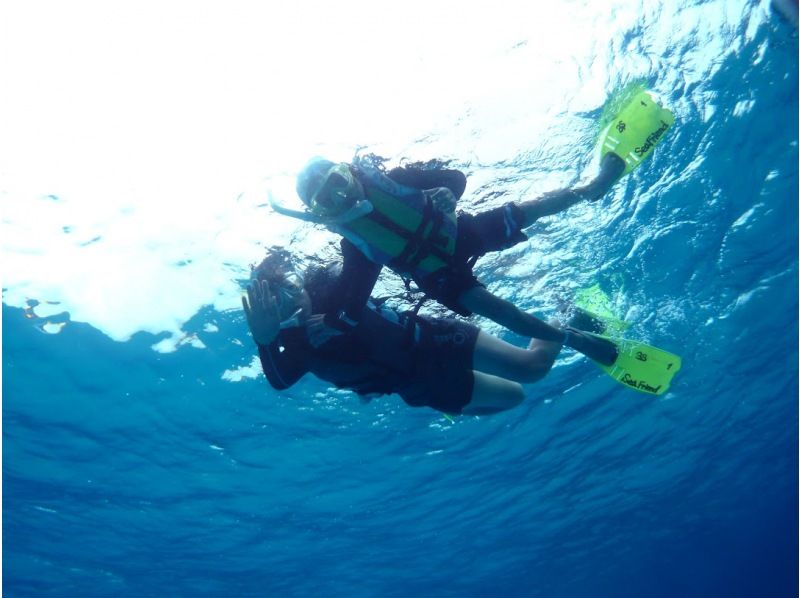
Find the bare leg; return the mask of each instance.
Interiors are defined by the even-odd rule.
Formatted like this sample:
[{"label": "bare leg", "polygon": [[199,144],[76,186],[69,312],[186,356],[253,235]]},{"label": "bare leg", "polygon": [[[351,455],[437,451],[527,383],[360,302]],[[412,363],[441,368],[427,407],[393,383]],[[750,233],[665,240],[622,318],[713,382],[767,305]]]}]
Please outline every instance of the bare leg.
[{"label": "bare leg", "polygon": [[613,153],[608,153],[602,158],[600,172],[596,178],[585,186],[548,192],[533,200],[517,204],[524,214],[521,229],[529,226],[539,218],[556,214],[583,200],[594,201],[600,199],[611,187],[624,171],[625,165],[624,161]]},{"label": "bare leg", "polygon": [[474,287],[461,294],[458,301],[462,306],[475,313],[483,316],[522,336],[548,341],[555,341],[559,343],[565,343],[570,347],[599,362],[610,365],[617,359],[617,348],[607,341],[582,334],[578,330],[570,329],[569,339],[565,333],[566,330],[555,327],[528,313],[521,310],[512,303],[493,295],[483,287]]},{"label": "bare leg", "polygon": [[[473,366],[476,370],[518,382],[523,383],[530,383],[538,381],[548,373],[562,346],[558,341],[544,341],[536,339],[532,339],[527,350],[510,344],[491,335],[481,331],[476,341],[473,356]],[[558,324],[554,319],[550,324]]]},{"label": "bare leg", "polygon": [[522,388],[519,384],[506,379],[475,371],[474,376],[474,383],[471,400],[462,410],[463,415],[485,415],[495,413],[513,408],[520,404],[524,398],[524,393]]},{"label": "bare leg", "polygon": [[[561,348],[561,343],[532,339],[527,350],[512,345],[480,330],[473,353],[474,383],[471,401],[461,412],[467,415],[482,415],[510,409],[518,405],[525,397],[519,382],[536,382],[548,373]],[[552,319],[549,324],[554,326],[559,323]]]}]

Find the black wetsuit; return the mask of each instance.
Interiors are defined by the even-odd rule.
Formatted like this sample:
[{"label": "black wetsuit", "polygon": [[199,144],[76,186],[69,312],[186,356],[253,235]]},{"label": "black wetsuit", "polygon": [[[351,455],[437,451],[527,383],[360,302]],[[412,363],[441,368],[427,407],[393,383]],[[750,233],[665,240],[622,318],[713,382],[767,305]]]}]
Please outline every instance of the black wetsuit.
[{"label": "black wetsuit", "polygon": [[[307,275],[305,287],[312,301],[312,313],[343,314],[346,320],[357,323],[348,327],[343,335],[335,336],[318,348],[310,346],[303,327],[285,328],[269,346],[259,346],[259,355],[265,375],[272,386],[280,391],[290,387],[308,372],[341,388],[351,389],[361,394],[377,393],[381,394],[398,393],[408,405],[431,407],[447,413],[457,414],[470,401],[474,382],[472,359],[478,328],[455,319],[433,319],[406,313],[398,313],[362,299],[363,293],[371,290],[381,266],[368,261],[353,245],[343,240],[343,265],[340,272],[332,267]],[[337,316],[339,325],[344,320]]]}]

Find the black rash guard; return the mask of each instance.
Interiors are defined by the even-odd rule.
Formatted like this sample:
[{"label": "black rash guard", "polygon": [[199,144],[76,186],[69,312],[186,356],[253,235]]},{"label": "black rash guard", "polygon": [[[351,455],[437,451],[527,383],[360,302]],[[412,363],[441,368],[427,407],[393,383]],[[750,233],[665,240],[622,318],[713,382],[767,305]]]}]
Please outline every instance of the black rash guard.
[{"label": "black rash guard", "polygon": [[259,346],[259,354],[264,372],[271,385],[278,390],[289,388],[308,372],[341,388],[349,388],[361,394],[374,393],[386,394],[396,391],[407,377],[413,373],[413,355],[414,335],[417,330],[415,322],[410,318],[398,317],[393,321],[372,306],[363,307],[359,323],[352,331],[332,338],[320,347],[314,349],[308,341],[303,326],[282,330],[274,341],[267,346]]},{"label": "black rash guard", "polygon": [[349,242],[343,240],[342,247],[345,259],[340,272],[333,266],[306,276],[306,289],[310,295],[313,313],[346,313],[352,324],[348,324],[344,334],[335,336],[319,347],[312,347],[307,339],[304,326],[281,330],[272,344],[258,346],[260,360],[267,380],[277,390],[288,389],[308,372],[341,388],[348,388],[360,394],[384,394],[397,393],[411,406],[429,406],[444,412],[456,414],[470,401],[474,382],[472,358],[479,329],[466,323],[450,319],[433,319],[379,307],[367,299],[380,267],[370,262]]}]

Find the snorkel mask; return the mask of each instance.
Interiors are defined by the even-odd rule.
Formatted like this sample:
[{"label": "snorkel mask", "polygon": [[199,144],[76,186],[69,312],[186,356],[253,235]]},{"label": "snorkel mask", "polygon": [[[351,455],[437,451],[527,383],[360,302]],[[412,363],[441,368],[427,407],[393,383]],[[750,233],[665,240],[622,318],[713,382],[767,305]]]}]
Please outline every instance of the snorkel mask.
[{"label": "snorkel mask", "polygon": [[324,218],[338,218],[354,207],[357,202],[363,198],[363,193],[358,186],[352,173],[346,164],[337,164],[329,168],[321,185],[306,204],[312,212]]},{"label": "snorkel mask", "polygon": [[365,197],[361,186],[348,165],[344,163],[337,164],[321,158],[313,158],[298,175],[296,188],[298,195],[308,209],[302,212],[283,207],[270,195],[270,204],[278,213],[325,225],[345,223],[365,215],[372,211],[373,206]]},{"label": "snorkel mask", "polygon": [[283,329],[300,326],[300,316],[302,313],[302,307],[297,305],[303,292],[303,278],[301,274],[297,272],[290,272],[281,280],[270,283],[270,287],[273,293],[280,314],[283,319],[280,323],[280,329]]}]

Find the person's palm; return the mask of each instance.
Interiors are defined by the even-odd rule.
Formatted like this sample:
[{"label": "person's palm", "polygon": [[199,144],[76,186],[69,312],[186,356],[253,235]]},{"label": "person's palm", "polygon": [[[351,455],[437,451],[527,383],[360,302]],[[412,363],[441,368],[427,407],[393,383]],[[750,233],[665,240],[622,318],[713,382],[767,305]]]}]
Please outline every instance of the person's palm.
[{"label": "person's palm", "polygon": [[256,343],[260,345],[267,345],[272,342],[279,332],[281,319],[275,298],[272,294],[266,281],[255,281],[247,286],[247,297],[242,296],[242,302],[249,328]]}]

